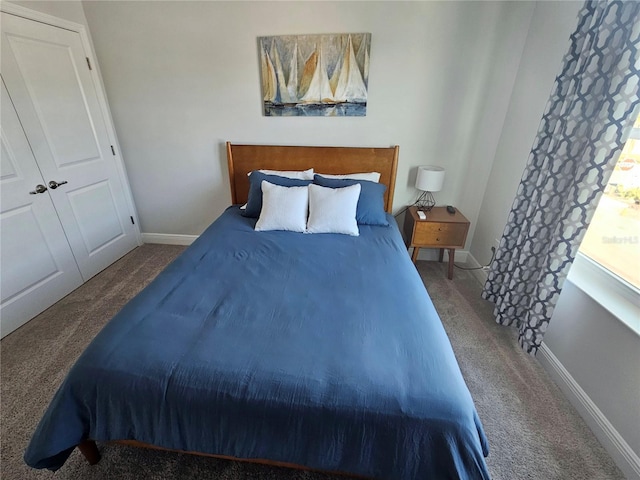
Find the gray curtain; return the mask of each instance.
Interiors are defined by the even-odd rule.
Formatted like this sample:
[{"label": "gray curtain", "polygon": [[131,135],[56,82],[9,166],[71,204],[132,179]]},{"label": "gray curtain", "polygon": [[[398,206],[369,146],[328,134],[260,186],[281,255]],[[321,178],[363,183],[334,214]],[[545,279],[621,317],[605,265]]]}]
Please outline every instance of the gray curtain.
[{"label": "gray curtain", "polygon": [[483,297],[495,303],[494,313],[499,324],[519,326],[519,344],[528,352],[535,355],[541,343],[564,282],[601,195],[626,140],[638,111],[640,70],[640,1],[587,1],[579,13],[577,30],[570,36],[570,48],[563,60],[562,71],[557,77],[524,172],[497,252],[482,293]]}]

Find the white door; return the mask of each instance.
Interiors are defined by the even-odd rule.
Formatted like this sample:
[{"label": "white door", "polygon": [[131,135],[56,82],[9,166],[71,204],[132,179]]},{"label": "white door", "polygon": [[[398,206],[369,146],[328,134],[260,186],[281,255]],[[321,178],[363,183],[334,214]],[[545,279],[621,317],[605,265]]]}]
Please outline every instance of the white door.
[{"label": "white door", "polygon": [[[4,336],[17,328],[80,285],[83,281],[56,213],[48,190],[44,190],[43,180],[6,89],[2,83],[0,127],[1,132],[0,185],[0,336]],[[39,184],[42,193],[35,192]]]},{"label": "white door", "polygon": [[81,273],[85,281],[137,246],[137,237],[115,161],[114,154],[88,62],[79,33],[8,14],[2,12],[1,23],[2,27],[1,42],[2,76],[24,129]]}]

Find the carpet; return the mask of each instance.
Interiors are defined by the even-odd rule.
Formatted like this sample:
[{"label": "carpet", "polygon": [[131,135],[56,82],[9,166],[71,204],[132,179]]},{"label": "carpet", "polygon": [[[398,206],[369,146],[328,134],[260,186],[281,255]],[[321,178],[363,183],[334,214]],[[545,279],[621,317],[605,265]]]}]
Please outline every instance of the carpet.
[{"label": "carpet", "polygon": [[[31,435],[54,393],[75,360],[108,320],[182,251],[185,247],[143,244],[0,342],[0,477],[6,480],[20,480],[54,478],[62,480],[97,479],[221,479],[343,480],[349,477],[273,467],[99,443],[102,459],[96,466],[89,466],[77,449],[57,474],[32,469],[23,464],[22,455]],[[488,437],[491,451],[487,461],[492,477],[497,480],[534,479],[554,480],[623,479],[623,475],[578,414],[536,360],[522,351],[517,344],[515,330],[497,325],[493,319],[491,305],[480,298],[480,286],[469,272],[456,269],[453,281],[446,279],[445,264],[419,261],[417,267],[446,328],[465,379],[472,394]]]}]

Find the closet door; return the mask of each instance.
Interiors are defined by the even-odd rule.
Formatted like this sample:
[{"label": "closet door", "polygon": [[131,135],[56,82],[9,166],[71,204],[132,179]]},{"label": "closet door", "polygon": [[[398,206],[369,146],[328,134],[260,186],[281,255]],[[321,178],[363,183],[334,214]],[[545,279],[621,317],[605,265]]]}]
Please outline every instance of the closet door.
[{"label": "closet door", "polygon": [[85,281],[137,246],[137,239],[116,164],[104,117],[100,106],[88,60],[79,33],[3,13],[1,43],[2,75],[33,152],[81,273]]},{"label": "closet door", "polygon": [[[1,295],[0,312],[0,333],[3,337],[82,284],[82,279],[54,207],[48,190],[44,190],[44,182],[3,82],[2,85],[0,127],[1,132],[0,193],[0,291]],[[35,192],[39,184],[41,193]]]}]

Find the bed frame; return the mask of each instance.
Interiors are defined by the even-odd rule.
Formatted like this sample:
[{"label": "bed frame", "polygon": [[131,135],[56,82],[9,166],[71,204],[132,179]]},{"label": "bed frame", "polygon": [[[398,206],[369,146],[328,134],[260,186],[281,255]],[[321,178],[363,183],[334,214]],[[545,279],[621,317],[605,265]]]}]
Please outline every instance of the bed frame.
[{"label": "bed frame", "polygon": [[[305,170],[313,167],[316,173],[341,174],[368,172],[377,172],[381,174],[379,183],[387,185],[385,193],[385,210],[391,214],[399,150],[398,146],[381,148],[310,146],[239,145],[227,142],[226,146],[232,204],[246,204],[249,188],[248,172],[258,169],[283,170]],[[172,450],[134,440],[120,440],[111,442],[124,445],[240,461],[264,464],[273,466],[309,470],[314,470],[304,466],[265,459],[249,459],[195,452],[187,452],[179,450]],[[100,453],[94,440],[88,439],[81,442],[77,447],[91,466],[100,461]],[[332,471],[331,474],[341,474],[358,477],[350,473]]]}]

